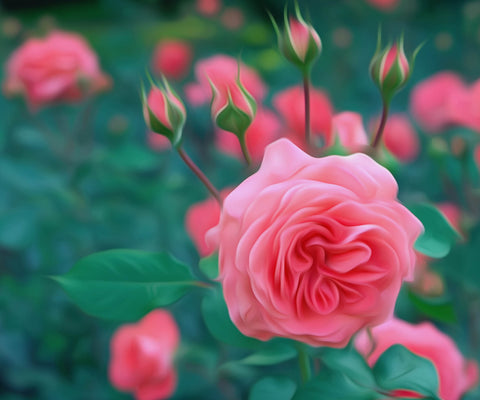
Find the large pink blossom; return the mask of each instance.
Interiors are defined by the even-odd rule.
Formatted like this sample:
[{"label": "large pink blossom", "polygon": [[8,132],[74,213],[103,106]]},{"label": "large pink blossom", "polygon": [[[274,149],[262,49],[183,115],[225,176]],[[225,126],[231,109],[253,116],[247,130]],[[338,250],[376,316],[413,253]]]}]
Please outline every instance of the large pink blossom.
[{"label": "large pink blossom", "polygon": [[96,55],[85,40],[79,35],[61,31],[53,31],[43,39],[33,38],[28,40],[19,47],[10,57],[6,65],[6,76],[3,87],[4,91],[10,95],[18,93],[23,94],[31,107],[35,109],[40,106],[56,102],[73,102],[78,101],[109,86],[111,80],[101,71]]},{"label": "large pink blossom", "polygon": [[[373,348],[367,333],[363,332],[356,338],[355,343],[358,350],[366,356],[369,364],[374,365],[381,354],[394,344],[401,344],[414,353],[431,361],[437,371],[439,379],[439,395],[442,400],[458,400],[478,382],[478,366],[476,362],[465,360],[453,340],[430,323],[426,322],[414,325],[398,319],[393,319],[372,329],[372,333],[374,344]],[[401,392],[394,393],[394,397],[404,398],[407,393]]]},{"label": "large pink blossom", "polygon": [[397,185],[392,175],[384,168],[364,154],[355,154],[347,157],[333,156],[322,158],[312,158],[286,139],[281,139],[268,146],[260,170],[244,181],[226,197],[218,226],[208,233],[209,239],[219,245],[219,277],[232,322],[246,335],[263,340],[278,336],[302,341],[312,345],[345,346],[355,332],[364,327],[381,323],[391,316],[403,279],[412,279],[415,260],[413,244],[422,230],[422,225],[408,210],[397,201]]},{"label": "large pink blossom", "polygon": [[115,333],[111,342],[111,358],[109,368],[109,375],[113,386],[122,391],[133,392],[135,400],[161,400],[170,397],[176,389],[177,375],[173,365],[173,358],[179,342],[179,332],[175,321],[169,312],[162,310],[153,310],[138,323],[121,326]]}]

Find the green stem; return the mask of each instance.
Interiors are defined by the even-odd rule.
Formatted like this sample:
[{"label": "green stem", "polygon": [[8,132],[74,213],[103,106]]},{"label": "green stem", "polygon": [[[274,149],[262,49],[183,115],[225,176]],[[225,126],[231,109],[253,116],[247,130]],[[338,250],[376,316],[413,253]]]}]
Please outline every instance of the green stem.
[{"label": "green stem", "polygon": [[188,155],[186,153],[181,146],[177,147],[177,151],[180,156],[185,163],[191,170],[200,180],[204,185],[213,197],[216,199],[220,206],[222,206],[223,202],[220,195],[218,191],[204,174]]},{"label": "green stem", "polygon": [[245,133],[242,134],[238,136],[242,152],[248,166],[251,166],[252,161],[247,146],[246,142]]},{"label": "green stem", "polygon": [[297,346],[298,358],[301,378],[303,383],[304,383],[308,382],[311,378],[312,372],[311,373],[311,368],[310,359],[306,349],[306,346],[302,343],[298,343]]},{"label": "green stem", "polygon": [[311,140],[311,136],[310,113],[310,76],[309,72],[305,72],[303,75],[304,97],[305,119],[305,137],[308,148],[312,146]]},{"label": "green stem", "polygon": [[376,133],[374,137],[374,139],[372,143],[372,147],[376,149],[379,144],[387,121],[389,109],[389,104],[384,101],[383,102],[383,108],[382,113],[381,120]]}]

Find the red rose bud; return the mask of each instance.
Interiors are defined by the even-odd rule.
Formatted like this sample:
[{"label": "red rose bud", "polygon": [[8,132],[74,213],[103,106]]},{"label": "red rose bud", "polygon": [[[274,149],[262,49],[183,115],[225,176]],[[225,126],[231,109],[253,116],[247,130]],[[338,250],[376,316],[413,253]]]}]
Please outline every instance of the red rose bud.
[{"label": "red rose bud", "polygon": [[299,10],[298,4],[295,4],[296,18],[291,17],[289,20],[285,9],[284,21],[285,25],[284,30],[282,34],[272,16],[271,19],[277,34],[280,51],[287,59],[303,71],[308,71],[314,61],[320,54],[322,47],[321,40],[318,34],[312,26],[304,20]]},{"label": "red rose bud", "polygon": [[162,135],[168,138],[174,148],[181,143],[182,133],[186,118],[186,112],[183,104],[175,92],[171,88],[164,78],[164,87],[162,88],[153,84],[148,96],[142,87],[143,112],[146,123],[149,129],[154,132]]},{"label": "red rose bud", "polygon": [[213,97],[211,107],[212,117],[218,127],[226,131],[232,132],[242,140],[246,130],[250,125],[254,118],[256,113],[256,104],[255,100],[242,84],[239,76],[235,82],[216,82],[210,81],[212,89]]},{"label": "red rose bud", "polygon": [[407,82],[413,69],[414,60],[421,46],[417,47],[410,61],[406,57],[403,44],[403,37],[395,44],[381,49],[381,38],[379,33],[377,48],[376,52],[370,64],[370,72],[373,80],[380,90],[383,98],[388,104],[398,90],[399,91]]}]

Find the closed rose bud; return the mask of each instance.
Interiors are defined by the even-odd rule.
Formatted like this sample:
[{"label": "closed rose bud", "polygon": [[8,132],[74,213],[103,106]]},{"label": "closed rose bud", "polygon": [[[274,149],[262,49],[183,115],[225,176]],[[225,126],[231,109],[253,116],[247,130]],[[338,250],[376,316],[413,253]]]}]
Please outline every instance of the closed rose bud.
[{"label": "closed rose bud", "polygon": [[174,147],[177,147],[181,141],[182,133],[186,118],[186,113],[184,105],[168,84],[164,79],[164,88],[153,85],[148,95],[142,89],[143,105],[143,111],[145,120],[148,127],[151,131],[164,136],[168,138]]},{"label": "closed rose bud", "polygon": [[405,54],[402,37],[396,44],[388,46],[381,50],[381,40],[379,34],[379,38],[376,52],[370,64],[370,71],[373,81],[379,88],[384,102],[389,103],[395,94],[405,85],[409,78],[412,70],[409,64],[413,64],[415,58],[420,48],[419,46],[414,52],[410,63]]},{"label": "closed rose bud", "polygon": [[256,113],[256,103],[254,98],[244,87],[240,80],[240,75],[234,84],[227,81],[221,82],[217,82],[211,81],[213,97],[211,107],[212,117],[219,128],[233,133],[240,138],[244,137],[245,132],[250,125],[254,118]]},{"label": "closed rose bud", "polygon": [[296,18],[291,17],[290,20],[285,12],[285,26],[282,33],[273,19],[272,20],[278,39],[279,49],[286,58],[304,72],[309,70],[313,62],[320,54],[322,47],[321,40],[318,34],[312,26],[304,20],[299,10],[298,4],[295,5]]}]

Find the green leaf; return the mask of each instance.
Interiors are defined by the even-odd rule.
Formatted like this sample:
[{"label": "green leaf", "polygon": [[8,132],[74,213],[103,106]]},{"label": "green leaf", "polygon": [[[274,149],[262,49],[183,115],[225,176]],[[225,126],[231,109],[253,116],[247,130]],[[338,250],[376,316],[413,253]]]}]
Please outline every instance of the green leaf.
[{"label": "green leaf", "polygon": [[15,250],[19,250],[28,246],[34,238],[35,234],[36,222],[37,216],[35,210],[26,207],[16,209],[12,209],[0,216],[0,246]]},{"label": "green leaf", "polygon": [[427,359],[417,356],[401,345],[394,345],[383,353],[374,365],[373,370],[377,383],[380,387],[388,392],[401,389],[406,390],[410,390],[425,396],[430,396],[435,399],[439,399],[437,395],[439,385],[437,373],[432,363]]},{"label": "green leaf", "polygon": [[240,362],[245,364],[263,366],[268,365],[272,365],[280,363],[291,359],[297,357],[297,350],[293,346],[288,343],[283,342],[273,340],[275,341],[268,342],[257,352],[250,355],[241,360]]},{"label": "green leaf", "polygon": [[317,400],[321,399],[336,400],[374,400],[386,397],[384,396],[379,396],[377,392],[372,388],[366,387],[353,381],[346,375],[340,371],[333,370],[327,367],[322,367],[320,373],[313,378],[298,390],[292,400]]},{"label": "green leaf", "polygon": [[188,267],[182,264],[168,254],[164,253],[153,253],[131,250],[111,250],[90,255],[78,261],[68,273],[54,278],[65,290],[71,298],[81,309],[87,313],[100,318],[122,321],[128,321],[137,320],[153,309],[173,303],[195,286],[201,283],[195,281]]},{"label": "green leaf", "polygon": [[408,292],[408,297],[413,304],[417,309],[428,317],[442,322],[451,323],[455,323],[457,320],[455,309],[451,300],[447,296],[435,297],[426,297],[417,294],[410,289]]},{"label": "green leaf", "polygon": [[218,287],[217,289],[211,290],[204,298],[202,302],[202,314],[206,325],[211,334],[217,339],[228,344],[239,347],[257,347],[261,342],[255,339],[245,336],[238,330],[230,319],[227,307],[220,289]]},{"label": "green leaf", "polygon": [[200,259],[199,266],[200,269],[209,279],[214,280],[218,277],[218,253],[214,253],[213,255]]},{"label": "green leaf", "polygon": [[286,377],[266,377],[256,382],[252,388],[249,395],[249,400],[291,400],[295,392],[296,388],[296,384],[290,379]]},{"label": "green leaf", "polygon": [[449,252],[452,246],[460,237],[458,233],[446,219],[440,211],[430,204],[423,203],[409,206],[410,211],[423,223],[425,230],[423,234],[419,237],[415,243],[415,249],[420,252],[430,257],[439,258],[446,256]]}]

